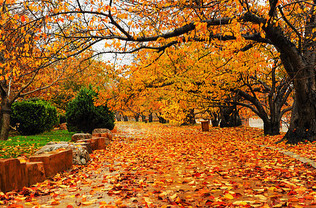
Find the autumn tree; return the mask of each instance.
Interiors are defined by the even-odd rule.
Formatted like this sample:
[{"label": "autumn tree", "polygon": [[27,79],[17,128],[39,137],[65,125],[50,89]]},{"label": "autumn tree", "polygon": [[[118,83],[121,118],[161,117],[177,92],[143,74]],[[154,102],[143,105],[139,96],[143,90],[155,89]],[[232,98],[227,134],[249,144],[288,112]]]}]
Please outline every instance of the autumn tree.
[{"label": "autumn tree", "polygon": [[[70,25],[63,24],[63,20],[54,18],[48,18],[49,12],[40,1],[13,1],[0,1],[1,14],[0,29],[0,84],[1,106],[1,132],[0,139],[7,140],[10,127],[10,121],[11,107],[14,101],[20,98],[39,95],[37,94],[49,88],[61,80],[69,68],[62,61],[68,58],[74,58],[82,52],[90,48],[85,45],[79,45],[73,40],[66,40],[58,39],[58,31],[61,32],[61,28],[66,28]],[[58,27],[53,28],[50,22],[58,23]],[[56,33],[49,33],[52,29]]]},{"label": "autumn tree", "polygon": [[291,79],[281,74],[278,75],[279,70],[277,65],[272,67],[272,70],[267,74],[255,75],[251,75],[246,78],[240,80],[245,87],[237,89],[239,88],[232,89],[236,96],[240,96],[243,100],[243,102],[238,101],[233,103],[238,105],[243,106],[248,108],[259,117],[263,120],[264,128],[264,135],[276,135],[280,134],[280,129],[283,116],[288,112],[292,110],[292,101],[290,97],[292,93]]}]

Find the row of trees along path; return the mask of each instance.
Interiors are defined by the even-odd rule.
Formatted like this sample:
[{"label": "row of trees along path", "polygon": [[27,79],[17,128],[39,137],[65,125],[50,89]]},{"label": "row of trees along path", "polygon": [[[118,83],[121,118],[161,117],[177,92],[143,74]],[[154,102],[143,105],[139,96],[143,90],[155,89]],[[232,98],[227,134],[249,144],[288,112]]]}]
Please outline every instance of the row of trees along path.
[{"label": "row of trees along path", "polygon": [[40,1],[1,1],[2,18],[1,23],[0,65],[2,73],[0,86],[2,125],[1,138],[6,140],[9,126],[10,112],[10,106],[16,99],[27,94],[42,90],[48,87],[58,79],[60,73],[64,68],[54,71],[57,79],[50,80],[50,84],[40,83],[34,87],[33,82],[46,72],[50,67],[62,60],[76,56],[94,46],[99,49],[92,56],[111,53],[120,54],[137,52],[144,49],[149,49],[163,52],[168,48],[190,42],[200,42],[217,46],[221,50],[225,50],[222,44],[225,40],[231,46],[235,46],[236,51],[245,51],[255,46],[260,47],[271,46],[277,52],[288,77],[292,80],[295,96],[294,104],[290,127],[285,137],[290,143],[294,143],[307,140],[314,141],[316,137],[316,107],[315,42],[316,29],[315,0],[297,1],[286,1],[272,0],[267,2],[255,1],[174,1],[164,0],[158,1],[128,0],[112,1],[63,1],[58,0]]},{"label": "row of trees along path", "polygon": [[[293,146],[282,143],[275,145],[275,141],[279,140],[281,136],[263,136],[263,131],[259,129],[246,127],[226,128],[211,128],[209,132],[202,132],[199,126],[180,127],[155,123],[150,124],[146,123],[125,122],[117,124],[118,132],[114,140],[106,150],[95,151],[92,155],[93,161],[88,166],[75,166],[73,170],[56,176],[50,180],[38,184],[31,188],[27,188],[18,194],[11,192],[5,196],[1,194],[1,203],[9,203],[13,207],[19,207],[18,205],[66,207],[76,207],[80,206],[91,207],[212,207],[220,206],[225,207],[233,206],[266,207],[314,207],[316,203],[316,196],[315,169],[308,165],[275,150],[258,146],[262,145],[286,149],[304,157],[315,160],[316,145],[304,144],[300,146]],[[11,200],[7,201],[6,197]]]}]

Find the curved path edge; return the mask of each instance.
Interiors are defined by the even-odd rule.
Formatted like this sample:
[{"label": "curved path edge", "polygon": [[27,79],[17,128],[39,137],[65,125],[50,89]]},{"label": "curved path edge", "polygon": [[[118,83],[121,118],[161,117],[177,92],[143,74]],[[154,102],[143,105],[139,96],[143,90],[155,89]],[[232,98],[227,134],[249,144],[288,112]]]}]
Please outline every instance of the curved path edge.
[{"label": "curved path edge", "polygon": [[285,155],[289,156],[298,160],[302,162],[302,163],[306,163],[310,165],[311,166],[316,169],[316,163],[315,161],[301,156],[290,151],[285,150],[281,148],[272,147],[264,145],[259,145],[260,147],[264,147],[269,149],[276,150],[284,154]]}]

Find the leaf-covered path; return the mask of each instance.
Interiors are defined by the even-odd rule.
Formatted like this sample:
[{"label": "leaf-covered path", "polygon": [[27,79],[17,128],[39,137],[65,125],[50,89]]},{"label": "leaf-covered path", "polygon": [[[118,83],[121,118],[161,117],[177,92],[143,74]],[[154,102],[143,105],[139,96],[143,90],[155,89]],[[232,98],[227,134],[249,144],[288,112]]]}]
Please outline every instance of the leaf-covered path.
[{"label": "leaf-covered path", "polygon": [[30,189],[26,189],[18,195],[14,192],[2,197],[2,201],[6,196],[11,198],[12,207],[22,204],[26,207],[130,207],[316,207],[316,172],[314,168],[276,150],[259,146],[264,145],[269,147],[285,149],[310,159],[315,159],[316,148],[314,144],[309,144],[297,146],[288,146],[284,144],[274,145],[275,141],[279,140],[281,136],[271,137],[262,137],[262,130],[244,127],[234,128],[211,128],[209,132],[201,132],[200,126],[188,127],[180,127],[157,124],[133,123],[118,123],[118,132],[115,139],[106,150],[96,151],[92,156],[93,160],[88,166],[76,167],[70,172],[59,175],[52,179],[39,184]]}]

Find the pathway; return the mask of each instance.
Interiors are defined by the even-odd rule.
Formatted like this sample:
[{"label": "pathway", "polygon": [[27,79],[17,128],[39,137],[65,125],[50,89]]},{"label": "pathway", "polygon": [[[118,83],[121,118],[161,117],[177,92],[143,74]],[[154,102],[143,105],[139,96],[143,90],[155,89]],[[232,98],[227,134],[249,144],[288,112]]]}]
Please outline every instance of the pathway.
[{"label": "pathway", "polygon": [[23,195],[16,196],[14,192],[8,195],[13,198],[11,207],[22,205],[26,207],[131,207],[237,207],[246,205],[250,207],[316,207],[316,198],[315,169],[294,158],[290,154],[258,145],[252,138],[260,136],[263,131],[249,128],[213,128],[208,132],[201,132],[199,127],[178,127],[156,124],[132,123],[119,123],[116,137],[107,150],[95,151],[91,156],[94,160],[87,166],[75,166],[73,170],[55,177],[24,191]]}]

